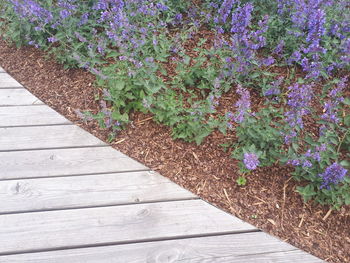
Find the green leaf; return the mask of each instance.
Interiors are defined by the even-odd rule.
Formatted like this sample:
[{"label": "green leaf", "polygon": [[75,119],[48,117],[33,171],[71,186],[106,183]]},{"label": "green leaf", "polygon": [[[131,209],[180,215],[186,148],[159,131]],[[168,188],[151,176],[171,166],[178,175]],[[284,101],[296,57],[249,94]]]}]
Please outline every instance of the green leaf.
[{"label": "green leaf", "polygon": [[236,181],[239,186],[245,186],[247,182],[247,179],[243,176],[239,176],[237,180]]},{"label": "green leaf", "polygon": [[347,195],[344,197],[345,205],[349,205],[350,203],[350,195]]},{"label": "green leaf", "polygon": [[185,65],[189,65],[191,58],[192,57],[186,56],[184,58],[184,63]]},{"label": "green leaf", "polygon": [[129,118],[127,113],[125,113],[121,115],[121,117],[120,121],[123,122],[128,122]]},{"label": "green leaf", "polygon": [[307,201],[311,199],[315,194],[316,196],[316,191],[315,193],[314,188],[313,186],[309,184],[310,185],[308,185],[304,187],[297,187],[297,191],[302,195],[305,201]]},{"label": "green leaf", "polygon": [[344,99],[343,102],[344,104],[350,106],[350,97],[349,99],[348,97]]},{"label": "green leaf", "polygon": [[332,144],[337,145],[339,141],[334,137],[330,137],[329,139],[331,143],[334,143]]},{"label": "green leaf", "polygon": [[346,115],[348,116],[345,116],[344,120],[344,124],[347,126],[350,126],[350,115]]},{"label": "green leaf", "polygon": [[350,167],[350,162],[347,160],[342,160],[339,164],[343,166],[344,167]]},{"label": "green leaf", "polygon": [[125,82],[120,80],[116,80],[115,82],[114,80],[112,87],[113,87],[117,90],[119,91],[123,90],[125,86]]},{"label": "green leaf", "polygon": [[297,143],[292,143],[292,147],[295,152],[298,152],[299,146]]}]

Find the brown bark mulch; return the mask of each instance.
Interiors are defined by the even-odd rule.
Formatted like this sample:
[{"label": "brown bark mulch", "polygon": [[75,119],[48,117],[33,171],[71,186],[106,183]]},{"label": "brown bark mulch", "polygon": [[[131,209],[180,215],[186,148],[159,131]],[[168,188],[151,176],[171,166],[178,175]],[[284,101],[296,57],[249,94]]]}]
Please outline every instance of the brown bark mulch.
[{"label": "brown bark mulch", "polygon": [[[246,186],[240,188],[235,182],[238,176],[237,162],[230,158],[230,153],[225,153],[219,145],[231,139],[215,132],[206,139],[202,145],[198,146],[194,144],[172,139],[169,128],[155,123],[149,115],[134,113],[131,117],[132,121],[126,130],[119,132],[116,138],[112,143],[113,147],[135,159],[213,204],[228,212],[289,243],[330,262],[350,262],[350,207],[344,207],[340,210],[329,213],[328,208],[313,204],[304,204],[300,196],[296,191],[296,183],[291,179],[290,170],[284,167],[259,168],[248,176],[248,182]],[[31,47],[23,47],[19,49],[0,40],[0,65],[35,95],[48,105],[72,121],[106,142],[109,132],[99,128],[96,122],[83,123],[76,114],[75,110],[98,112],[99,108],[99,103],[95,98],[100,91],[94,85],[94,76],[80,69],[74,69],[66,70],[53,60],[47,58],[44,53]]]}]

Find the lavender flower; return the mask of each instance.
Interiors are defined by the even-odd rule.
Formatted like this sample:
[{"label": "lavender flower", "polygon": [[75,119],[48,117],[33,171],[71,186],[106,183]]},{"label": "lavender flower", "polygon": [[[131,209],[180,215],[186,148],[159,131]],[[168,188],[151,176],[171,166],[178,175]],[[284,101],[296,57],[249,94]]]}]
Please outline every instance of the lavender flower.
[{"label": "lavender flower", "polygon": [[347,77],[343,77],[336,87],[329,92],[329,98],[324,104],[324,114],[322,114],[321,119],[327,122],[328,123],[337,123],[339,122],[338,113],[338,108],[339,104],[345,99],[341,96],[342,91],[344,90],[346,81],[347,81]]},{"label": "lavender flower", "polygon": [[296,159],[291,159],[293,160],[288,160],[287,163],[288,164],[295,166],[299,166],[301,164],[300,160]]},{"label": "lavender flower", "polygon": [[303,124],[302,117],[305,115],[309,114],[309,109],[311,101],[313,94],[312,85],[303,85],[295,84],[292,86],[288,87],[289,94],[288,95],[288,100],[287,104],[291,110],[285,113],[286,121],[290,126],[292,128],[296,127],[303,128]]},{"label": "lavender flower", "polygon": [[88,22],[89,14],[90,13],[84,13],[81,17],[81,19],[78,24],[78,26],[80,26],[84,25]]},{"label": "lavender flower", "polygon": [[151,104],[145,97],[142,101],[142,104],[144,108],[149,109],[151,108]]},{"label": "lavender flower", "polygon": [[54,37],[50,37],[46,40],[48,40],[48,42],[53,43],[58,41],[58,39],[57,38],[53,36]]},{"label": "lavender flower", "polygon": [[76,32],[74,33],[76,37],[77,37],[80,42],[88,42],[86,38],[82,36],[79,32]]},{"label": "lavender flower", "polygon": [[332,184],[336,184],[335,185],[342,181],[343,179],[346,175],[348,171],[339,164],[336,162],[326,168],[325,172],[318,175],[318,176],[322,178],[323,182],[321,186],[320,185],[320,189],[327,188],[325,189],[330,189],[330,187]]},{"label": "lavender flower", "polygon": [[280,86],[282,83],[284,79],[284,77],[283,76],[279,76],[277,80],[272,82],[270,85],[271,86],[268,90],[264,92],[264,95],[267,96],[279,95],[281,91],[280,90]]},{"label": "lavender flower", "polygon": [[252,17],[252,12],[254,8],[252,4],[251,3],[247,3],[242,7],[238,7],[232,16],[232,20],[231,25],[232,25],[231,30],[232,33],[244,33],[250,25]]},{"label": "lavender flower", "polygon": [[33,23],[38,23],[42,25],[43,25],[47,24],[53,20],[53,14],[35,1],[29,0],[23,1],[13,0],[9,0],[12,4],[14,11],[22,18],[30,19],[28,20]]},{"label": "lavender flower", "polygon": [[308,160],[304,160],[303,165],[301,165],[305,168],[309,168],[312,167],[312,163]]},{"label": "lavender flower", "polygon": [[181,24],[183,19],[183,15],[180,13],[179,13],[175,15],[173,23],[176,24]]},{"label": "lavender flower", "polygon": [[271,56],[268,57],[261,60],[261,64],[268,67],[269,66],[270,66],[275,63],[275,59]]},{"label": "lavender flower", "polygon": [[248,90],[244,88],[243,88],[239,85],[236,92],[241,96],[239,100],[237,101],[235,105],[237,109],[237,112],[233,119],[234,119],[234,121],[238,123],[242,123],[245,119],[245,117],[249,114],[251,103],[250,98],[250,94]]},{"label": "lavender flower", "polygon": [[218,11],[218,15],[219,14],[214,20],[215,23],[226,23],[226,21],[232,10],[234,3],[235,5],[236,0],[224,0]]},{"label": "lavender flower", "polygon": [[68,10],[64,9],[60,11],[60,16],[62,20],[63,18],[63,20],[70,16],[71,14],[72,13]]},{"label": "lavender flower", "polygon": [[327,147],[327,145],[325,144],[320,144],[322,145],[318,146],[313,150],[309,149],[304,155],[304,157],[309,158],[311,158],[316,161],[319,162],[321,161],[321,154],[326,151]]},{"label": "lavender flower", "polygon": [[90,71],[94,74],[98,76],[102,79],[104,80],[108,79],[108,76],[104,75],[101,71],[95,68],[90,68]]},{"label": "lavender flower", "polygon": [[[302,65],[303,69],[307,74],[306,78],[312,79],[316,79],[326,74],[332,74],[338,68],[343,68],[350,65],[350,46],[347,51],[343,52],[342,45],[336,44],[330,44],[330,37],[336,40],[344,40],[348,35],[350,26],[349,14],[347,11],[348,0],[342,0],[336,1],[332,0],[278,0],[279,12],[281,19],[285,20],[285,16],[289,16],[293,26],[289,29],[288,33],[298,39],[299,42],[304,42],[304,45],[299,50],[295,50],[287,62],[291,63],[295,62]],[[340,62],[329,61],[324,55],[328,53],[335,60],[340,60]]]},{"label": "lavender flower", "polygon": [[[345,39],[342,44],[341,46],[341,50],[340,50],[343,55],[340,58],[342,62],[340,65],[341,68],[343,68],[350,65],[350,37],[346,39]],[[350,31],[350,24],[349,26],[349,33]]]},{"label": "lavender flower", "polygon": [[299,84],[295,84],[292,86],[288,87],[288,91],[289,91],[287,104],[291,109],[284,114],[286,118],[285,120],[288,125],[290,130],[285,134],[285,143],[289,144],[293,138],[297,136],[297,128],[303,129],[303,119],[302,121],[303,116],[309,114],[309,109],[311,101],[313,94],[312,85],[304,85],[300,86]]},{"label": "lavender flower", "polygon": [[321,39],[321,37],[325,35],[326,31],[325,25],[326,19],[326,15],[325,11],[321,9],[316,9],[318,10],[313,10],[313,12],[311,13],[307,22],[308,32],[306,39],[307,42],[319,43]]},{"label": "lavender flower", "polygon": [[258,156],[254,153],[244,153],[244,157],[243,161],[247,169],[251,170],[255,170],[260,163]]},{"label": "lavender flower", "polygon": [[86,114],[85,114],[79,110],[77,109],[74,110],[78,118],[79,118],[84,121],[92,121],[93,119],[90,115]]},{"label": "lavender flower", "polygon": [[281,40],[274,50],[274,53],[279,56],[282,56],[283,50],[285,46],[285,41],[283,40]]}]

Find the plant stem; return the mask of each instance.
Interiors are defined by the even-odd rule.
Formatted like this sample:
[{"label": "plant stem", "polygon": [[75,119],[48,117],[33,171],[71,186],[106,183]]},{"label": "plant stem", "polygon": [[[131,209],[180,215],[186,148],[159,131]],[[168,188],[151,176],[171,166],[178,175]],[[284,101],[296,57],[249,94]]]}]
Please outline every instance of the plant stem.
[{"label": "plant stem", "polygon": [[338,146],[337,151],[337,155],[339,153],[341,146],[343,143],[346,137],[350,130],[347,130],[343,136],[342,137]]}]

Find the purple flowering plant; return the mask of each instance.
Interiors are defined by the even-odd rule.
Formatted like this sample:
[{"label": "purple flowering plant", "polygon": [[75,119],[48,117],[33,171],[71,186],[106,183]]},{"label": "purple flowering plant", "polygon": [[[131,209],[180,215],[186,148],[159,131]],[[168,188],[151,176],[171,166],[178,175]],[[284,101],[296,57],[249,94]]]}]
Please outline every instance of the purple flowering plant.
[{"label": "purple flowering plant", "polygon": [[[235,131],[238,141],[230,147],[234,149],[232,153],[233,158],[244,161],[240,165],[240,167],[242,172],[253,170],[253,165],[248,165],[246,153],[255,153],[259,158],[259,163],[255,168],[259,165],[263,167],[271,165],[278,161],[283,154],[283,137],[280,132],[280,124],[275,120],[282,118],[281,111],[271,106],[260,110],[257,112],[252,112],[248,115],[244,115],[244,119],[237,118],[235,115],[230,116],[230,121],[238,125],[235,129]],[[245,97],[240,99],[246,99]],[[238,109],[242,111],[244,109]]]},{"label": "purple flowering plant", "polygon": [[[316,112],[309,113],[317,119],[320,129],[316,138],[314,134],[299,135],[293,138],[293,143],[291,143],[287,154],[279,160],[295,168],[293,174],[294,178],[299,181],[308,181],[307,185],[297,187],[297,191],[302,195],[305,201],[314,200],[319,203],[323,204],[330,205],[334,208],[338,208],[345,204],[350,204],[350,199],[349,184],[350,180],[348,170],[350,166],[349,157],[349,153],[343,153],[350,147],[350,128],[349,115],[341,115],[341,110],[349,107],[345,105],[348,101],[342,96],[347,86],[347,77],[340,80],[336,79],[328,83],[324,88],[325,94],[319,102],[323,107],[323,113],[318,117]],[[299,132],[303,131],[303,129],[299,129]]]},{"label": "purple flowering plant", "polygon": [[[279,164],[294,167],[294,178],[303,182],[304,187],[297,188],[307,201],[311,198],[320,203],[332,205],[337,208],[350,202],[349,193],[350,103],[348,96],[349,84],[345,77],[350,69],[350,9],[347,0],[203,0],[201,4],[189,1],[163,0],[5,0],[0,3],[0,27],[3,37],[19,45],[31,45],[49,52],[66,67],[81,67],[96,76],[96,83],[102,91],[96,97],[100,102],[100,112],[96,114],[87,114],[85,119],[95,119],[113,135],[129,121],[129,112],[140,111],[152,114],[154,120],[171,127],[173,137],[199,144],[216,129],[224,133],[233,132],[238,139],[227,147],[233,148],[232,156],[240,161],[241,174],[247,174],[258,168]],[[222,109],[222,102],[228,94],[237,94],[231,104],[234,110]],[[320,131],[309,129],[310,118]],[[256,96],[260,102],[256,110],[254,102]],[[171,74],[165,64],[175,69]]]}]

